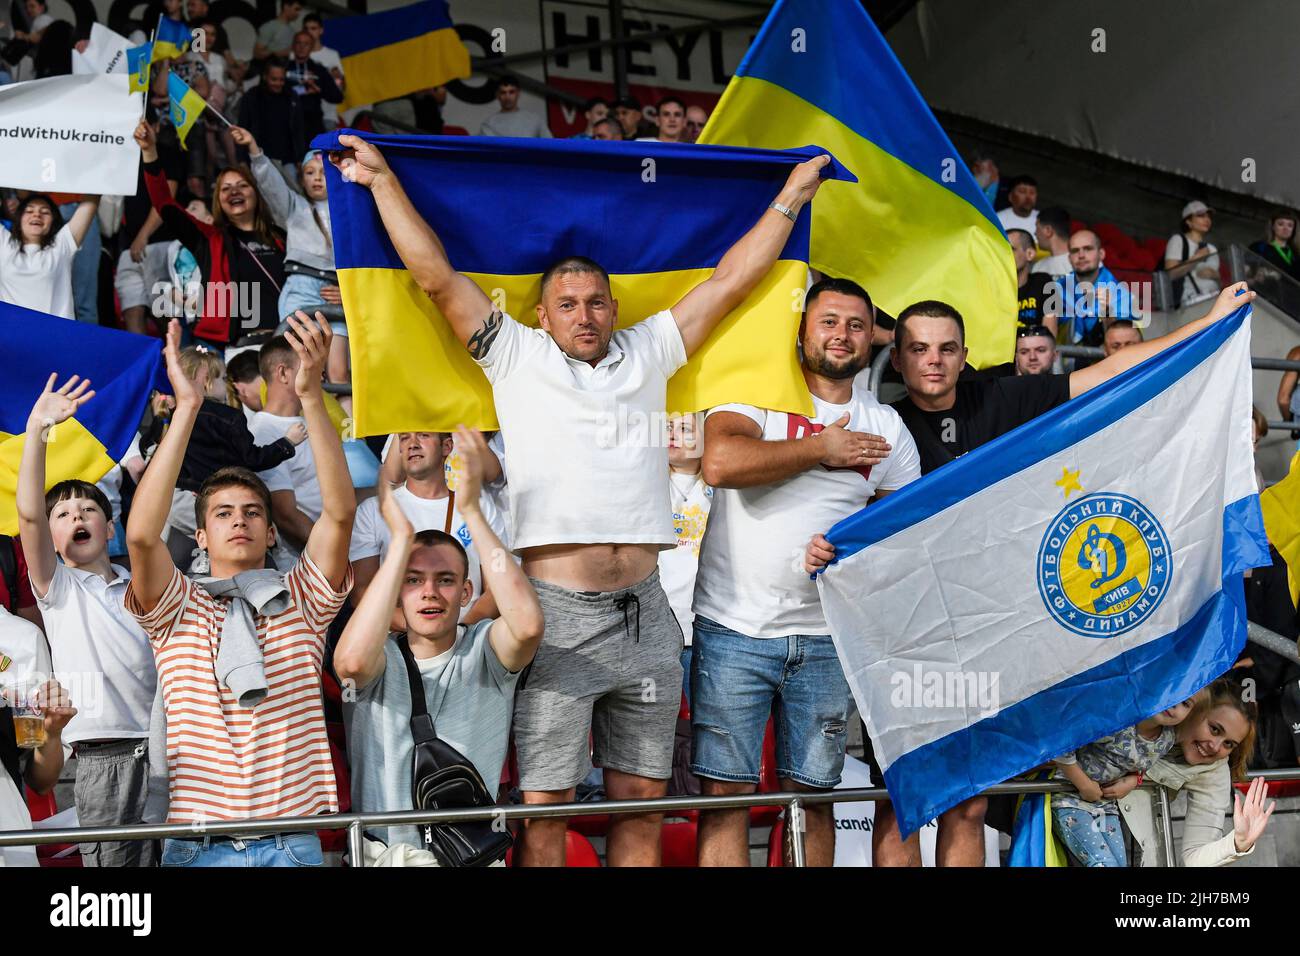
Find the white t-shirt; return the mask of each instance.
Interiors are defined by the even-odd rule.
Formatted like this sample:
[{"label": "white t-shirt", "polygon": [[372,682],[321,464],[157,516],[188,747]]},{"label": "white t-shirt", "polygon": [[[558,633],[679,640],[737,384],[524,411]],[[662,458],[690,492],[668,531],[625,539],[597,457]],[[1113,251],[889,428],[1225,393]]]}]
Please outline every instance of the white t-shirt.
[{"label": "white t-shirt", "polygon": [[[271,469],[258,473],[271,492],[289,490],[294,492],[298,509],[315,523],[324,509],[313,454],[308,440],[296,446],[294,456]],[[306,423],[301,416],[288,417],[275,415],[265,411],[259,411],[252,416],[250,430],[257,445],[269,444],[285,436],[294,424]]]},{"label": "white t-shirt", "polygon": [[45,637],[39,628],[24,618],[14,615],[0,604],[0,689],[12,683],[35,677],[47,677],[51,675],[52,669],[48,647]]},{"label": "white t-shirt", "polygon": [[997,216],[1004,230],[1021,229],[1028,232],[1031,236],[1035,236],[1038,211],[1033,209],[1028,216],[1021,216],[1015,212],[1013,208],[1007,207],[998,212]]},{"label": "white t-shirt", "polygon": [[549,544],[608,543],[640,543],[675,546],[668,486],[663,477],[668,470],[666,396],[667,379],[687,361],[684,344],[670,311],[663,311],[613,334],[607,355],[594,366],[566,356],[545,331],[528,328],[506,315],[487,356],[478,360],[493,388],[496,411],[511,458],[509,489],[514,551]]},{"label": "white t-shirt", "polygon": [[309,59],[313,60],[323,66],[328,70],[337,69],[342,73],[341,59],[338,53],[335,49],[323,46],[318,50],[314,51],[309,55]]},{"label": "white t-shirt", "polygon": [[99,575],[57,563],[47,594],[37,597],[53,657],[55,673],[79,710],[62,733],[65,743],[102,739],[147,738],[157,679],[153,652],[146,633],[123,605],[131,572],[113,564],[117,579],[107,583]]},{"label": "white t-shirt", "polygon": [[[52,672],[47,644],[42,632],[32,623],[9,612],[7,608],[0,605],[0,692],[12,683],[29,679],[48,677]],[[15,787],[8,773],[0,768],[0,828],[7,830],[30,830],[32,825],[23,794]],[[35,848],[31,846],[0,848],[0,868],[38,865]],[[73,706],[80,706],[74,698]]]},{"label": "white t-shirt", "polygon": [[[354,562],[361,559],[378,556],[382,562],[392,538],[389,529],[380,512],[378,498],[370,497],[357,507],[349,551],[349,560]],[[444,531],[447,527],[447,510],[451,495],[436,499],[427,499],[416,496],[404,485],[393,492],[394,497],[417,533],[426,530]],[[480,558],[468,528],[458,509],[452,506],[451,532],[465,548],[469,559],[469,577],[475,587],[471,605],[483,593]],[[503,530],[499,514],[486,496],[480,496],[480,508],[491,529],[500,536]],[[462,619],[468,611],[467,606],[460,611]]]},{"label": "white t-shirt", "polygon": [[0,235],[0,301],[72,320],[74,316],[72,277],[72,260],[78,248],[69,227],[65,225],[50,245],[44,248],[32,243],[21,247],[14,241],[13,234],[0,228]]},{"label": "white t-shirt", "polygon": [[[1205,247],[1210,249],[1212,254],[1197,263],[1186,275],[1183,280],[1179,308],[1215,297],[1222,290],[1218,271],[1220,263],[1216,247],[1209,243],[1195,243],[1180,234],[1174,234],[1168,241],[1164,259],[1182,263]],[[1211,268],[1216,271],[1214,278],[1197,275],[1200,269]]]},{"label": "white t-shirt", "polygon": [[1030,273],[1043,273],[1053,276],[1062,276],[1068,274],[1073,270],[1069,260],[1068,253],[1061,253],[1036,260],[1031,266]]},{"label": "white t-shirt", "polygon": [[799,415],[764,410],[744,405],[723,405],[710,410],[709,415],[725,411],[743,414],[763,428],[763,440],[778,441],[803,437],[837,421],[846,412],[850,413],[849,430],[883,436],[893,449],[887,460],[869,468],[829,468],[819,465],[782,482],[741,489],[717,489],[700,556],[694,600],[694,612],[745,635],[764,638],[829,634],[816,585],[802,565],[808,539],[863,508],[877,491],[893,491],[920,477],[920,458],[913,439],[896,411],[877,401],[861,380],[848,404],[832,404],[813,397],[815,414],[811,421]]},{"label": "white t-shirt", "polygon": [[690,646],[692,639],[692,607],[700,548],[714,495],[714,489],[705,483],[699,473],[693,474],[669,473],[676,548],[660,553],[658,563],[661,582],[683,633],[686,646]]},{"label": "white t-shirt", "polygon": [[[497,458],[501,468],[500,478],[483,486],[482,496],[490,499],[501,521],[505,533],[500,537],[507,547],[513,550],[513,529],[510,512],[508,478],[506,467],[506,458],[504,441],[501,431],[492,434],[487,443],[489,449]],[[1300,397],[1300,388],[1295,393]]]}]

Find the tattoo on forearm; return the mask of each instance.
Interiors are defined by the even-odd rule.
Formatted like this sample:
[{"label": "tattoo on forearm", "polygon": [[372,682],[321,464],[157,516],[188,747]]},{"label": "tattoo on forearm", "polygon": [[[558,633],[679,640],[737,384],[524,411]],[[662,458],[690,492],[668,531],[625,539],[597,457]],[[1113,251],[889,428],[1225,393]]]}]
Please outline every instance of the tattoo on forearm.
[{"label": "tattoo on forearm", "polygon": [[480,328],[470,336],[467,342],[467,348],[471,356],[476,360],[486,356],[500,329],[503,321],[503,315],[499,310],[493,312],[484,322]]}]

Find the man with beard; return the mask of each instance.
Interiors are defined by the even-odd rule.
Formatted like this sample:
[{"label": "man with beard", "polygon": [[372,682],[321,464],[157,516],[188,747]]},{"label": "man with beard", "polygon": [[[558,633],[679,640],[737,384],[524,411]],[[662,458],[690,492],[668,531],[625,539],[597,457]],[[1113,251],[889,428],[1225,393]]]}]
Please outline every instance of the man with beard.
[{"label": "man with beard", "polygon": [[[825,278],[809,290],[800,331],[803,373],[813,399],[814,417],[733,404],[712,408],[705,422],[703,478],[716,492],[701,550],[694,602],[694,657],[691,668],[694,746],[692,772],[701,778],[706,795],[752,793],[757,786],[765,724],[777,701],[777,772],[787,790],[818,791],[837,786],[843,766],[851,699],[815,586],[801,562],[808,537],[919,477],[921,459],[898,413],[878,402],[858,375],[869,363],[875,312],[867,292],[851,281]],[[748,809],[701,811],[698,835],[700,865],[748,865]],[[834,853],[834,819],[830,804],[807,808],[805,842],[808,865],[831,866]]]},{"label": "man with beard", "polygon": [[[569,803],[594,762],[603,768],[605,792],[610,799],[652,799],[667,793],[682,676],[682,635],[657,572],[659,552],[675,547],[665,436],[644,429],[608,427],[615,420],[654,422],[666,407],[667,381],[768,274],[793,230],[800,209],[812,200],[830,157],[823,155],[797,165],[772,203],[754,211],[757,221],[722,257],[712,273],[669,308],[617,330],[618,308],[606,270],[592,259],[567,254],[543,272],[535,312],[540,328],[529,328],[501,310],[469,277],[455,271],[434,229],[422,219],[378,148],[346,133],[332,159],[345,179],[371,190],[391,241],[415,280],[468,351],[489,380],[507,454],[512,545],[539,596],[546,619],[546,636],[516,697],[513,732],[524,804]],[[657,866],[663,813],[615,814],[605,848],[610,865]],[[567,825],[562,818],[539,817],[526,821],[517,858],[523,866],[564,866]]]},{"label": "man with beard", "polygon": [[[892,404],[918,447],[922,472],[927,475],[971,451],[1105,383],[1250,303],[1256,295],[1242,282],[1223,290],[1206,315],[1150,342],[1131,345],[1086,368],[1067,374],[1035,374],[1001,378],[961,377],[967,355],[964,320],[953,306],[937,300],[923,300],[903,308],[896,321],[893,363],[907,387],[907,396]],[[982,866],[985,853],[984,821],[989,798],[979,793],[938,815],[935,858],[938,866]],[[891,801],[877,802],[872,835],[873,867],[921,866],[919,836],[915,832],[903,841]],[[804,569],[813,573],[834,560],[834,549],[821,533],[809,543]],[[884,778],[868,736],[864,734],[867,761],[875,781]],[[705,475],[708,480],[708,445],[706,440]],[[922,719],[919,711],[910,719]]]}]

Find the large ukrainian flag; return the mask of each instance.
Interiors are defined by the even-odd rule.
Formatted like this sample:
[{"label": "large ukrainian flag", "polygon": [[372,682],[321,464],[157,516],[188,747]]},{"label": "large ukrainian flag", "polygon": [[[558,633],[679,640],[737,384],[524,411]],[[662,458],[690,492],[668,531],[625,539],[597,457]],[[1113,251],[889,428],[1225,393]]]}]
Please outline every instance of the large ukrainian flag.
[{"label": "large ukrainian flag", "polygon": [[54,428],[47,447],[47,488],[59,481],[75,478],[93,482],[103,477],[126,452],[137,429],[153,388],[169,391],[159,340],[68,320],[0,302],[0,534],[17,534],[18,526],[15,504],[16,480],[29,412],[52,372],[64,383],[73,373],[89,379],[96,394],[74,418]]},{"label": "large ukrainian flag", "polygon": [[374,14],[327,20],[323,43],[338,52],[346,79],[343,102],[338,107],[340,111],[406,95],[419,90],[470,76],[470,57],[452,22],[446,0],[424,1]]},{"label": "large ukrainian flag", "polygon": [[857,174],[857,183],[826,183],[819,195],[812,227],[811,265],[826,274],[858,280],[884,310],[895,315],[910,303],[934,298],[953,304],[965,318],[971,363],[978,367],[1010,361],[1013,353],[1017,284],[1011,248],[1000,225],[968,169],[867,13],[856,0],[777,0],[698,141],[783,149],[812,141],[829,149]]},{"label": "large ukrainian flag", "polygon": [[[470,276],[499,307],[521,321],[535,326],[542,271],[565,254],[591,257],[609,272],[622,327],[669,307],[710,274],[729,247],[759,220],[796,163],[825,151],[812,147],[786,152],[672,144],[494,138],[385,136],[354,133],[379,146],[420,214],[436,231],[454,268]],[[451,429],[460,422],[479,429],[497,428],[490,386],[450,327],[408,274],[389,240],[369,190],[348,183],[328,164],[326,168],[336,263],[349,330],[357,435]],[[804,209],[776,265],[749,298],[727,318],[668,386],[669,411],[690,412],[730,401],[811,414],[811,400],[799,369],[795,340],[806,282],[810,213]],[[314,148],[337,149],[339,131],[316,138]],[[842,178],[850,174],[833,161],[824,175]]]}]

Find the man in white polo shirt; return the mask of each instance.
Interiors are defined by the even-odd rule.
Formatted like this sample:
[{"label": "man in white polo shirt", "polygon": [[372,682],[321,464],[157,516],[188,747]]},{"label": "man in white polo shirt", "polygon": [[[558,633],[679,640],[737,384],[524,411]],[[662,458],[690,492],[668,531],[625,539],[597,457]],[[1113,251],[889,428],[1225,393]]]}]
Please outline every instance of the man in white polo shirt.
[{"label": "man in white polo shirt", "polygon": [[[803,373],[816,407],[812,418],[736,404],[712,408],[705,422],[703,478],[716,492],[701,550],[695,591],[692,672],[693,773],[702,779],[703,793],[714,795],[752,793],[757,786],[765,724],[776,703],[777,773],[785,789],[815,791],[837,787],[844,761],[851,696],[822,610],[817,589],[803,565],[808,539],[921,475],[917,448],[897,412],[881,404],[857,376],[869,362],[875,312],[867,293],[853,281],[826,278],[809,289],[800,334]],[[701,811],[697,844],[700,865],[748,866],[748,809]],[[806,808],[805,846],[809,865],[832,866],[834,856],[834,816],[829,804]]]},{"label": "man in white polo shirt", "polygon": [[[800,208],[814,197],[827,156],[798,165],[769,210],[755,209],[756,225],[727,252],[712,275],[671,308],[615,333],[618,309],[604,268],[584,257],[562,258],[543,273],[536,331],[502,314],[473,282],[453,269],[435,232],[423,221],[376,147],[346,134],[332,159],[345,178],[371,189],[395,250],[493,384],[496,409],[509,455],[513,545],[540,598],[546,619],[546,637],[517,693],[514,729],[521,787],[527,804],[567,802],[590,770],[589,739],[610,799],[655,798],[666,793],[680,689],[682,636],[657,574],[658,552],[674,545],[665,442],[653,435],[625,440],[600,424],[614,418],[646,422],[665,412],[667,380],[766,275],[786,243]],[[661,814],[618,815],[610,825],[606,856],[611,865],[657,865]],[[566,823],[556,819],[527,821],[519,853],[523,865],[563,865]]]}]

